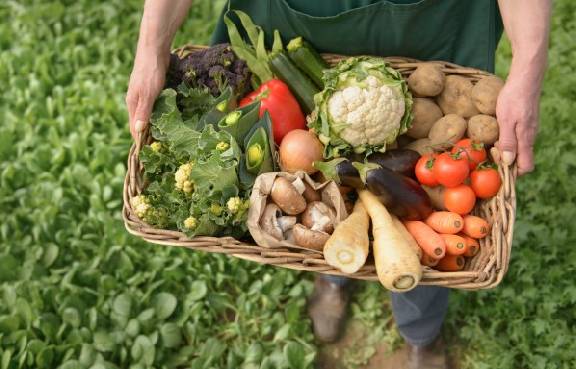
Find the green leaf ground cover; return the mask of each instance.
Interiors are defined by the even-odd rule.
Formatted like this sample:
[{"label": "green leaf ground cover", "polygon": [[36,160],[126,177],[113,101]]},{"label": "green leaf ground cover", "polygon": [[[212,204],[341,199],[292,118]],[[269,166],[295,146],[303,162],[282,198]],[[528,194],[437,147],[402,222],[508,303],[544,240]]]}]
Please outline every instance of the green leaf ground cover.
[{"label": "green leaf ground cover", "polygon": [[[141,1],[5,1],[0,2],[0,257],[0,369],[29,368],[265,368],[310,367],[316,350],[305,314],[304,301],[311,288],[310,275],[281,270],[229,258],[145,244],[125,233],[120,216],[122,187],[126,155],[130,142],[123,99],[134,51],[141,8]],[[446,329],[453,343],[457,343],[464,368],[576,368],[576,247],[576,201],[573,189],[575,175],[576,57],[576,5],[569,0],[555,1],[550,61],[542,104],[542,129],[537,145],[537,171],[518,184],[518,215],[514,251],[508,276],[498,290],[482,292],[454,292]],[[223,1],[198,0],[175,44],[206,42]],[[362,298],[369,290],[384,300],[387,294],[373,286],[363,287],[352,311],[364,321],[383,319],[373,298]],[[498,72],[505,75],[511,49],[505,43],[499,49]]]}]

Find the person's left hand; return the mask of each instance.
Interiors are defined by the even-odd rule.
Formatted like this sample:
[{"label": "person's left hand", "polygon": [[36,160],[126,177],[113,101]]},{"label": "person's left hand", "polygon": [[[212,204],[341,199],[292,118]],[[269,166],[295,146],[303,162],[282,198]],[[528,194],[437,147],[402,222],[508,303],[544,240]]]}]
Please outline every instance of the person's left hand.
[{"label": "person's left hand", "polygon": [[526,79],[510,75],[507,80],[498,97],[497,103],[496,114],[500,130],[499,139],[496,144],[502,155],[502,160],[504,164],[511,165],[516,157],[517,160],[518,174],[521,175],[533,171],[534,167],[534,159],[533,148],[538,128],[539,118],[539,109],[540,87],[527,86]]}]

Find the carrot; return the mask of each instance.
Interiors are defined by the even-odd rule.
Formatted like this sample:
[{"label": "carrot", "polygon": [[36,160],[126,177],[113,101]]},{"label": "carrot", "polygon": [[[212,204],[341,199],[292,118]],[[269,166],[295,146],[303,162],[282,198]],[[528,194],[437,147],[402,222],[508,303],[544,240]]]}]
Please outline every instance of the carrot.
[{"label": "carrot", "polygon": [[440,259],[435,259],[430,257],[430,256],[425,253],[422,253],[422,256],[420,260],[421,264],[425,266],[432,267],[436,266],[438,264],[439,260]]},{"label": "carrot", "polygon": [[343,221],[338,224],[323,248],[324,256],[327,263],[345,273],[350,274],[354,273],[360,269],[365,263],[369,252],[369,239],[368,235],[369,221],[369,217],[361,201],[357,201],[351,214]]},{"label": "carrot", "polygon": [[441,234],[442,239],[443,238],[446,245],[446,255],[463,255],[467,250],[467,244],[464,238],[460,236],[452,234]]},{"label": "carrot", "polygon": [[407,229],[417,242],[424,252],[433,258],[439,259],[445,256],[446,245],[441,236],[425,223],[421,221],[405,221],[404,224]]},{"label": "carrot", "polygon": [[467,257],[472,257],[476,255],[479,252],[480,248],[479,242],[477,240],[462,233],[460,233],[459,236],[463,237],[467,244],[467,250],[463,255]]},{"label": "carrot", "polygon": [[447,211],[436,211],[431,214],[425,221],[427,225],[428,225],[437,232],[445,234],[455,234],[461,231],[464,225],[463,218],[459,214]]},{"label": "carrot", "polygon": [[394,225],[399,232],[403,235],[406,240],[418,257],[419,258],[421,258],[423,252],[422,250],[414,238],[408,231],[401,221],[396,217],[392,216],[393,221]]},{"label": "carrot", "polygon": [[416,254],[411,248],[405,238],[394,225],[392,218],[385,206],[381,203],[377,197],[367,190],[360,190],[359,196],[372,221],[372,231],[374,240],[372,245],[375,264],[377,274],[380,281],[384,287],[395,292],[403,292],[411,290],[417,286],[422,276],[422,269],[418,258]]},{"label": "carrot", "polygon": [[465,264],[465,258],[461,255],[448,255],[438,261],[440,262],[436,265],[436,269],[443,271],[457,271],[462,270]]},{"label": "carrot", "polygon": [[483,238],[489,233],[490,227],[489,223],[485,220],[479,217],[471,215],[467,215],[463,217],[464,221],[463,233],[471,237],[476,239]]}]

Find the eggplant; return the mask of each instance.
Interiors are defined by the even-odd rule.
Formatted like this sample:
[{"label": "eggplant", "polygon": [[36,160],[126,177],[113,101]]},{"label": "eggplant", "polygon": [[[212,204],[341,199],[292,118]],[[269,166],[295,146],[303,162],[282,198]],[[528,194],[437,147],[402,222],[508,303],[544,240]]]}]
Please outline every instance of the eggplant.
[{"label": "eggplant", "polygon": [[407,149],[394,149],[381,153],[377,152],[370,154],[367,158],[368,163],[375,163],[385,168],[409,177],[413,177],[416,164],[420,157],[419,153],[413,150]]},{"label": "eggplant", "polygon": [[419,184],[413,179],[373,163],[353,163],[365,184],[367,189],[379,198],[379,199],[393,214],[404,220],[421,220],[426,218],[431,214],[433,210],[429,196]]},{"label": "eggplant", "polygon": [[356,169],[351,161],[345,158],[337,158],[327,162],[315,161],[312,165],[321,172],[326,179],[334,181],[340,185],[351,187],[357,189],[361,189],[365,188],[365,184],[361,180],[358,170]]},{"label": "eggplant", "polygon": [[314,167],[320,170],[326,179],[333,180],[339,184],[357,189],[367,189],[379,198],[382,203],[395,215],[405,220],[421,220],[427,218],[433,210],[429,196],[419,184],[413,179],[374,163],[367,163],[353,162],[343,157],[326,162],[314,162]]}]

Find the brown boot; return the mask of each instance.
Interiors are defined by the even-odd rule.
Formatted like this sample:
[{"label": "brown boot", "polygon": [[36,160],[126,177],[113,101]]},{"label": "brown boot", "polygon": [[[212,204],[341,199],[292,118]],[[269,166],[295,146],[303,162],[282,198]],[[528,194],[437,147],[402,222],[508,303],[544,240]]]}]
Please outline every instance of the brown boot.
[{"label": "brown boot", "polygon": [[308,302],[308,314],[312,321],[314,334],[319,341],[327,343],[335,342],[340,336],[345,319],[349,300],[349,288],[338,285],[320,277],[316,277],[314,286],[314,290]]},{"label": "brown boot", "polygon": [[445,346],[443,341],[440,337],[428,346],[416,346],[406,343],[405,346],[384,360],[378,365],[383,369],[447,369],[446,353]]}]

